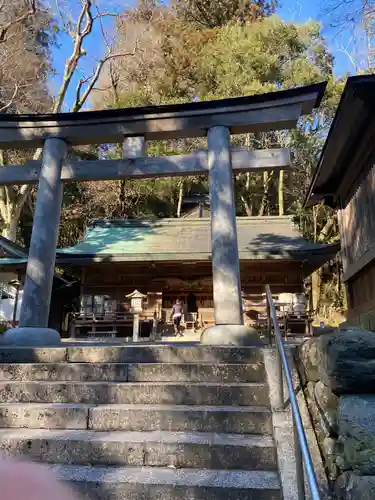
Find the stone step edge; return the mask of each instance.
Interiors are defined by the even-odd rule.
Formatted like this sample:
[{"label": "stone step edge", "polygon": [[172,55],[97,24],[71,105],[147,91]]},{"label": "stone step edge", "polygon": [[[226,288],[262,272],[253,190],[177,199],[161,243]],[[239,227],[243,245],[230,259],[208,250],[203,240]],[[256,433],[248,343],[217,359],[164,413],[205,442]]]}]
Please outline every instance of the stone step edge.
[{"label": "stone step edge", "polygon": [[13,362],[9,363],[5,362],[0,362],[0,369],[8,367],[28,368],[33,367],[41,367],[52,368],[56,366],[82,367],[93,367],[142,366],[152,367],[156,366],[181,367],[216,367],[223,368],[229,366],[242,368],[260,366],[264,367],[264,361],[242,362],[227,362],[205,361],[198,361],[193,362],[191,361],[172,362],[156,361],[148,362],[136,361],[132,362],[128,361],[105,362],[76,362],[72,363],[64,361],[48,362],[39,361],[31,362]]},{"label": "stone step edge", "polygon": [[236,347],[230,346],[185,346],[157,345],[153,344],[147,345],[106,345],[100,344],[83,346],[75,344],[64,344],[66,345],[48,347],[16,346],[8,347],[0,346],[0,362],[12,363],[22,361],[28,363],[38,361],[49,363],[54,362],[65,362],[70,363],[85,362],[89,363],[106,362],[110,363],[119,362],[116,358],[122,350],[126,352],[121,355],[129,362],[142,362],[134,358],[134,352],[146,363],[150,360],[162,362],[162,360],[153,358],[157,354],[168,354],[174,357],[179,361],[181,357],[181,353],[190,351],[187,357],[191,359],[191,353],[194,349],[198,356],[204,357],[207,362],[217,362],[219,358],[224,357],[229,358],[221,361],[229,364],[233,361],[239,364],[249,362],[263,362],[263,346]]},{"label": "stone step edge", "polygon": [[83,466],[51,464],[42,466],[54,472],[60,480],[78,483],[97,483],[118,485],[119,484],[164,485],[187,487],[203,487],[235,489],[280,490],[281,486],[278,473],[273,471],[236,471],[201,469],[181,469],[146,467]]},{"label": "stone step edge", "polygon": [[25,441],[43,440],[44,442],[65,441],[100,443],[134,443],[138,444],[147,443],[180,444],[193,445],[253,448],[275,448],[275,443],[271,436],[264,435],[238,434],[186,431],[108,431],[84,430],[86,429],[76,430],[66,429],[58,431],[51,429],[0,429],[0,443],[7,443]]},{"label": "stone step edge", "polygon": [[195,412],[240,413],[255,413],[272,415],[271,408],[266,406],[237,406],[215,405],[200,405],[144,404],[127,404],[115,403],[111,404],[107,403],[100,404],[74,403],[54,403],[18,402],[0,402],[0,409],[37,409],[41,410],[45,409],[58,410],[71,409],[90,410],[139,411],[143,410],[148,411]]},{"label": "stone step edge", "polygon": [[[44,381],[14,380],[6,381],[0,380],[0,388],[5,385],[28,384],[38,385],[45,384],[58,386],[59,385],[99,385],[129,387],[138,387],[155,385],[155,382],[151,381],[133,382],[109,381]],[[268,384],[267,381],[257,382],[224,382],[220,381],[216,382],[201,382],[175,381],[177,382],[169,381],[161,381],[156,383],[158,387],[162,386],[203,387],[226,387],[230,388],[234,387],[257,388],[268,388]]]}]

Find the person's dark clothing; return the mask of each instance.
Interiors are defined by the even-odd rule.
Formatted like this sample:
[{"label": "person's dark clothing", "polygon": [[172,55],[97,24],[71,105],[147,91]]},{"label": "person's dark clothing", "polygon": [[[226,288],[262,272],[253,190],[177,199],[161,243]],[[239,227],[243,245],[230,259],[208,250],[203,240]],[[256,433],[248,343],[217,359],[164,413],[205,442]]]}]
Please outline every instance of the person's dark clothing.
[{"label": "person's dark clothing", "polygon": [[188,297],[187,298],[187,309],[189,313],[195,313],[198,311],[197,304],[196,296],[192,293],[189,293]]}]

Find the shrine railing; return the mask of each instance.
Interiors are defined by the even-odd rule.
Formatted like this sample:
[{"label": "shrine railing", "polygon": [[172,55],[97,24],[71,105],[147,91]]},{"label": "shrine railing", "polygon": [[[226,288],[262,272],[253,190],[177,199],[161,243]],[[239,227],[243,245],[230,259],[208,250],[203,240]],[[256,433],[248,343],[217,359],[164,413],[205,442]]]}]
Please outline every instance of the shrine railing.
[{"label": "shrine railing", "polygon": [[[268,304],[270,320],[275,335],[276,353],[278,379],[278,390],[277,394],[278,402],[277,406],[280,411],[285,410],[284,391],[284,377],[289,396],[289,400],[292,414],[294,434],[294,443],[296,467],[297,483],[298,500],[304,500],[307,498],[312,498],[312,500],[320,500],[318,484],[304,428],[298,403],[294,389],[292,371],[289,364],[288,357],[280,330],[276,310],[269,285],[266,285],[266,292]],[[310,495],[306,495],[305,486],[305,475],[304,471],[305,469],[307,482],[310,490]]]}]

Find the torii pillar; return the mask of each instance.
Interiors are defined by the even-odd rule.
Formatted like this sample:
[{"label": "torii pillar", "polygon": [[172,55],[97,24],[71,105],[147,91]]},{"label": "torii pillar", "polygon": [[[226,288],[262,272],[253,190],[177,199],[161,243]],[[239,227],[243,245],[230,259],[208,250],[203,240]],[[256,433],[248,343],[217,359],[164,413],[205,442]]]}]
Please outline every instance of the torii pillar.
[{"label": "torii pillar", "polygon": [[206,329],[202,334],[201,339],[202,344],[218,345],[222,344],[247,345],[259,340],[258,334],[251,328],[243,326],[243,312],[236,221],[236,211],[234,195],[231,155],[230,132],[226,126],[215,126],[208,130],[208,162],[210,190],[212,265],[214,309],[215,325]]},{"label": "torii pillar", "polygon": [[55,345],[61,342],[59,331],[48,328],[50,305],[55,266],[56,250],[59,227],[62,196],[62,188],[61,173],[63,162],[67,153],[67,144],[63,139],[51,138],[45,141],[43,151],[42,167],[40,172],[35,213],[27,266],[25,280],[23,298],[20,315],[19,327],[6,331],[3,336],[6,343],[24,345]]}]

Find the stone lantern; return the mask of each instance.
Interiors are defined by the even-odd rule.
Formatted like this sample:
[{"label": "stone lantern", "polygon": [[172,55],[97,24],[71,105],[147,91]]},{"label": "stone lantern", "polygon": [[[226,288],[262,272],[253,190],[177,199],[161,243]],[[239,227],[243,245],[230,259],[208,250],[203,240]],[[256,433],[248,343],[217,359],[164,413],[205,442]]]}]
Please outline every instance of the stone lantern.
[{"label": "stone lantern", "polygon": [[135,290],[133,292],[125,296],[130,299],[130,303],[131,311],[133,314],[133,342],[138,342],[139,338],[139,315],[143,309],[143,301],[148,297],[137,290]]},{"label": "stone lantern", "polygon": [[21,285],[20,281],[16,279],[12,280],[7,284],[17,289],[16,290],[14,303],[13,312],[13,328],[17,327],[16,326],[17,314],[19,297],[19,293]]}]

